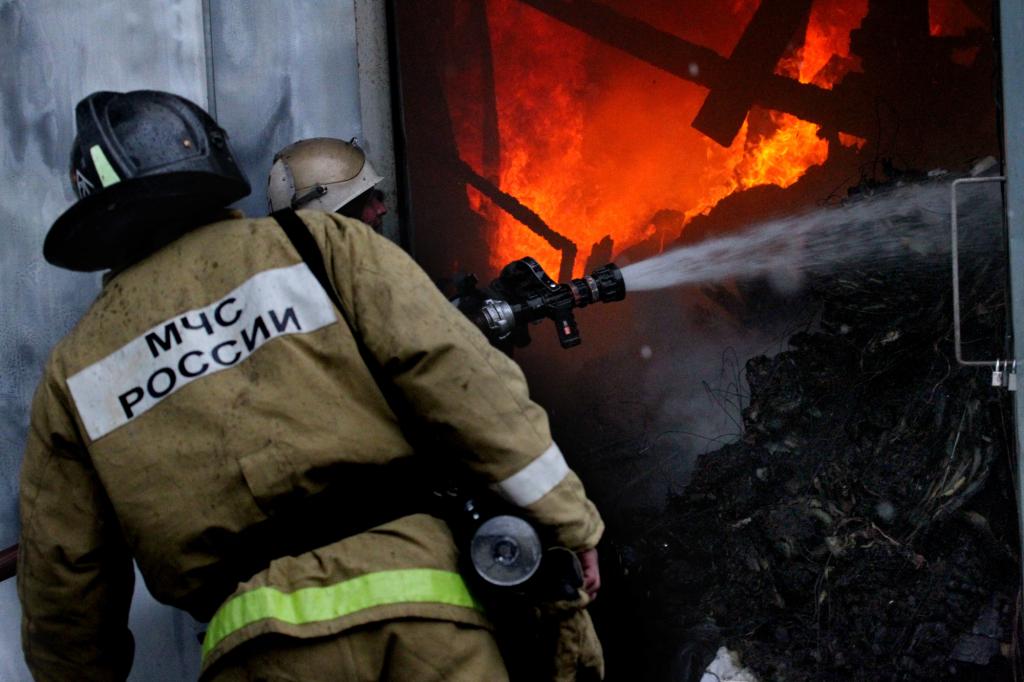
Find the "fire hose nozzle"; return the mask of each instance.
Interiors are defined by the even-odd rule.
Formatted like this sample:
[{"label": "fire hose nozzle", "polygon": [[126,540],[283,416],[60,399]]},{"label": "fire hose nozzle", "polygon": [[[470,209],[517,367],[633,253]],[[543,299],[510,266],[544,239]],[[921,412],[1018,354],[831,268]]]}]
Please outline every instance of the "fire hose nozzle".
[{"label": "fire hose nozzle", "polygon": [[526,257],[506,265],[498,278],[491,283],[488,297],[476,295],[479,305],[474,311],[462,302],[474,300],[473,291],[460,297],[459,308],[466,312],[493,343],[511,340],[514,345],[523,346],[530,342],[526,325],[546,318],[554,321],[560,344],[566,348],[578,345],[581,341],[573,310],[598,302],[610,302],[622,300],[626,292],[621,271],[613,262],[598,268],[589,275],[560,284],[551,279],[534,258]]},{"label": "fire hose nozzle", "polygon": [[625,286],[621,271],[613,262],[594,270],[591,274],[581,278],[571,280],[569,285],[573,292],[576,307],[584,307],[589,304],[599,302],[604,303],[623,300],[625,296]]},{"label": "fire hose nozzle", "polygon": [[624,299],[626,294],[626,289],[624,280],[621,269],[612,262],[595,270],[591,276],[597,281],[601,297],[602,302],[609,302],[620,301]]}]

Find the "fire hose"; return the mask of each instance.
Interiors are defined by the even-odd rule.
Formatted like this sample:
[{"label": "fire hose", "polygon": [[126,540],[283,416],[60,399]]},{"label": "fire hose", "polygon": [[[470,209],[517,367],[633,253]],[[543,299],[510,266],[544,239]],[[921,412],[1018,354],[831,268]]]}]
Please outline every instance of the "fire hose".
[{"label": "fire hose", "polygon": [[527,345],[530,341],[527,325],[549,319],[553,320],[560,345],[566,349],[580,344],[581,336],[572,310],[595,303],[619,301],[625,297],[625,284],[620,270],[613,262],[598,268],[589,275],[562,283],[555,282],[532,257],[525,257],[505,265],[498,277],[484,290],[477,288],[478,280],[471,274],[457,282],[457,294],[452,302],[477,325],[493,344],[501,346],[510,344],[519,347]]}]

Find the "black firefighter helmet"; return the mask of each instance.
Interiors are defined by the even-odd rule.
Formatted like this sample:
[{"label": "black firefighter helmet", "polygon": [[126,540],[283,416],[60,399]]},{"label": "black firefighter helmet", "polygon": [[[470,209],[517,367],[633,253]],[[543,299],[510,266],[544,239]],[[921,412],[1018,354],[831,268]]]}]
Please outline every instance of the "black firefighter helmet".
[{"label": "black firefighter helmet", "polygon": [[77,134],[71,152],[71,183],[79,200],[57,219],[44,240],[44,256],[49,263],[72,270],[93,271],[125,264],[126,259],[140,257],[196,226],[200,216],[210,215],[249,194],[250,187],[227,146],[227,135],[203,109],[183,97],[160,91],[142,90],[124,93],[96,92],[81,100],[75,109]]}]

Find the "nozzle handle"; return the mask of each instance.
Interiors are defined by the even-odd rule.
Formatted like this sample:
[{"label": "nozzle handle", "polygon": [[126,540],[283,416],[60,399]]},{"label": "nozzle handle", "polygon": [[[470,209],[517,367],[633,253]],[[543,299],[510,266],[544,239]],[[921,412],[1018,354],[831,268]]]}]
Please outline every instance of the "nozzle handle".
[{"label": "nozzle handle", "polygon": [[569,348],[580,344],[581,340],[577,323],[571,310],[566,310],[551,318],[554,322],[560,345],[564,348]]}]

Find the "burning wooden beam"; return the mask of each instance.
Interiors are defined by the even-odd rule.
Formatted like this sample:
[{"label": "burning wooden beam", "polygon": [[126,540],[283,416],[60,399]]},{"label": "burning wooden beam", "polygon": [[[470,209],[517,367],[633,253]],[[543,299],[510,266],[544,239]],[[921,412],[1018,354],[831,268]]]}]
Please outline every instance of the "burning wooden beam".
[{"label": "burning wooden beam", "polygon": [[471,185],[496,205],[536,234],[544,239],[554,248],[563,253],[558,276],[559,282],[571,280],[577,252],[577,244],[550,227],[537,213],[510,194],[502,190],[491,181],[481,176],[468,164],[460,158],[455,163],[466,184]]},{"label": "burning wooden beam", "polygon": [[729,59],[732,74],[720,85],[712,89],[693,122],[693,127],[724,147],[730,146],[739,132],[754,101],[759,82],[772,75],[778,62],[801,27],[805,28],[810,15],[812,0],[762,0]]},{"label": "burning wooden beam", "polygon": [[[526,4],[586,34],[680,78],[697,83],[714,91],[728,88],[734,83],[745,80],[744,65],[735,63],[710,49],[690,42],[656,28],[642,21],[625,16],[591,0],[520,0]],[[865,110],[865,99],[855,96],[847,96],[769,72],[750,85],[750,101],[766,108],[791,114],[801,119],[818,124],[828,130],[840,131],[867,138],[873,134],[871,112]]]}]

